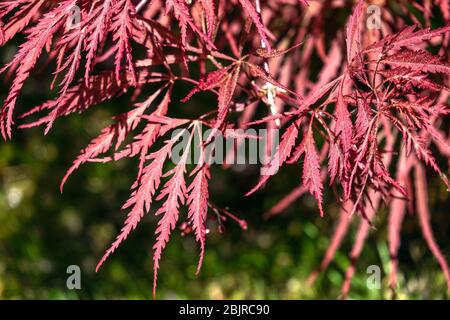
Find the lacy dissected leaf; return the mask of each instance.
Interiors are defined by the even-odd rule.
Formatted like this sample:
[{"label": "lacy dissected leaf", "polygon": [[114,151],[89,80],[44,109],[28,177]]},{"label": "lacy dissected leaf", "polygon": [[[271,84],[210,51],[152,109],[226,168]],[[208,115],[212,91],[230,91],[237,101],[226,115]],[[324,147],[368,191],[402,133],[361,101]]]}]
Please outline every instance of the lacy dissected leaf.
[{"label": "lacy dissected leaf", "polygon": [[300,104],[297,110],[293,111],[297,114],[300,114],[304,113],[312,106],[318,101],[326,95],[330,90],[333,92],[336,86],[342,79],[343,78],[339,77],[322,86],[316,90],[312,91],[307,95],[306,95],[304,99]]},{"label": "lacy dissected leaf", "polygon": [[[161,88],[148,98],[145,102],[137,104],[133,110],[119,116],[115,117],[116,123],[104,128],[99,136],[93,139],[89,144],[76,159],[73,164],[69,169],[62,180],[61,189],[62,190],[65,183],[70,175],[84,163],[91,161],[108,151],[113,145],[115,139],[115,149],[117,150],[123,142],[129,132],[135,129],[141,120],[144,113],[158,96],[163,88]],[[147,143],[146,148],[150,148],[152,141],[146,141]]]},{"label": "lacy dissected leaf", "polygon": [[323,190],[323,184],[321,179],[320,164],[320,159],[318,154],[313,136],[311,130],[308,130],[303,143],[304,147],[304,153],[303,176],[303,185],[308,186],[309,191],[317,200],[321,216],[325,215],[324,214],[322,206]]},{"label": "lacy dissected leaf", "polygon": [[42,0],[37,1],[31,0],[26,1],[5,1],[0,4],[0,18],[11,13],[11,12],[15,11],[12,17],[10,17],[4,25],[1,22],[0,33],[0,45],[7,42],[29,25],[33,18],[39,11],[48,1]]},{"label": "lacy dissected leaf", "polygon": [[370,127],[371,122],[372,118],[370,107],[367,103],[367,101],[362,99],[358,101],[357,110],[357,114],[355,126],[356,127],[355,140],[358,141],[367,133]]},{"label": "lacy dissected leaf", "polygon": [[449,90],[445,85],[436,82],[429,78],[428,74],[423,73],[421,69],[419,71],[418,69],[414,70],[412,68],[398,67],[394,67],[393,64],[391,69],[383,70],[379,72],[385,79],[385,80],[390,82],[397,86],[413,86],[421,89],[434,91]]},{"label": "lacy dissected leaf", "polygon": [[364,0],[359,0],[357,5],[354,10],[352,15],[349,18],[346,27],[346,33],[347,55],[347,61],[349,65],[353,60],[361,51],[361,30],[362,18],[364,11],[363,11],[365,4]]},{"label": "lacy dissected leaf", "polygon": [[445,173],[443,173],[436,161],[436,160],[431,151],[428,147],[426,139],[423,136],[415,134],[398,119],[388,114],[389,118],[401,133],[403,137],[404,147],[408,156],[413,148],[418,159],[424,162],[429,166],[437,173],[438,173],[441,179],[445,184],[448,189],[450,189],[450,185],[447,177]]},{"label": "lacy dissected leaf", "polygon": [[[57,69],[55,73],[55,81],[59,74],[66,72],[60,84],[61,88],[59,99],[64,99],[64,96],[69,88],[76,75],[77,70],[79,69],[83,46],[83,43],[85,39],[85,29],[76,29],[74,32],[65,38],[62,39],[60,43],[61,49],[60,55],[58,60]],[[66,43],[72,41],[76,41],[75,47],[72,53],[66,58],[64,58],[64,54],[66,50]],[[66,60],[63,63],[62,60]]]},{"label": "lacy dissected leaf", "polygon": [[[230,73],[223,75],[219,83],[221,85],[219,89],[218,96],[217,116],[214,124],[213,131],[209,135],[204,144],[209,144],[215,137],[220,129],[222,129],[227,117],[229,110],[229,106],[232,100],[233,95],[236,87],[239,76],[240,69],[240,65],[238,65],[231,69]],[[219,75],[215,74],[214,77]],[[212,80],[211,78],[208,80]]]},{"label": "lacy dissected leaf", "polygon": [[416,30],[418,26],[408,26],[396,34],[388,35],[382,39],[374,43],[364,50],[366,52],[379,51],[385,49],[397,50],[403,47],[408,47],[413,48],[422,43],[433,38],[441,35],[450,31],[450,24],[446,25],[446,26],[432,30],[429,28]]},{"label": "lacy dissected leaf", "polygon": [[216,19],[217,19],[215,11],[215,1],[213,0],[200,0],[200,2],[202,6],[206,16],[208,34],[210,38],[215,30],[216,26]]},{"label": "lacy dissected leaf", "polygon": [[334,134],[330,142],[328,170],[330,174],[330,186],[334,181],[338,175],[343,185],[345,180],[344,172],[347,172],[349,168],[349,156],[353,141],[353,125],[346,101],[343,94],[343,82],[341,82],[338,89],[335,111],[335,120],[332,125],[333,126]]},{"label": "lacy dissected leaf", "polygon": [[344,153],[348,153],[351,147],[353,135],[353,129],[352,131],[353,126],[347,106],[345,102],[344,98],[341,93],[338,96],[336,104],[336,113],[335,111],[336,119],[336,128],[335,126],[336,133],[340,138],[340,139]]},{"label": "lacy dissected leaf", "polygon": [[186,164],[189,153],[189,148],[186,148],[183,152],[182,156],[174,169],[170,170],[166,175],[171,177],[157,197],[158,201],[166,198],[164,204],[156,211],[155,216],[162,215],[155,232],[157,236],[156,242],[153,247],[154,251],[153,258],[154,263],[153,266],[154,273],[153,290],[153,294],[156,295],[157,278],[159,266],[159,262],[161,258],[162,252],[169,240],[170,235],[178,220],[179,214],[179,208],[180,204],[184,204],[186,198],[187,190],[184,174],[186,170]]},{"label": "lacy dissected leaf", "polygon": [[260,16],[256,9],[250,1],[251,0],[239,0],[240,3],[244,10],[249,16],[255,25],[262,40],[265,44],[266,48],[270,51],[271,47],[267,37],[267,32],[260,18]]},{"label": "lacy dissected leaf", "polygon": [[[134,141],[130,143],[122,150],[114,154],[113,158],[107,160],[119,160],[125,157],[133,157],[139,154],[139,171],[138,178],[141,176],[147,156],[150,149],[157,138],[164,135],[167,131],[185,123],[185,122],[174,121],[166,125],[149,121],[141,132],[134,137]],[[155,111],[150,115],[157,116],[163,116],[167,113],[172,91],[172,87],[169,87],[162,100]],[[152,100],[152,97],[148,98]]]},{"label": "lacy dissected leaf", "polygon": [[130,39],[132,35],[134,27],[132,15],[135,15],[135,9],[131,0],[122,0],[117,2],[114,9],[118,14],[114,16],[112,25],[113,31],[113,39],[117,42],[116,46],[115,67],[116,78],[119,83],[121,76],[120,76],[122,61],[125,58],[128,69],[134,76],[136,79],[134,68]]},{"label": "lacy dissected leaf", "polygon": [[187,101],[195,94],[202,91],[207,91],[223,85],[227,78],[230,67],[225,67],[218,70],[213,71],[209,73],[205,76],[200,79],[197,86],[188,93],[186,97],[181,100],[183,102]]},{"label": "lacy dissected leaf", "polygon": [[209,137],[206,142],[208,144],[214,136],[217,130],[223,127],[223,123],[224,124],[229,111],[229,107],[239,78],[240,72],[240,64],[238,64],[226,75],[222,85],[220,86],[218,96],[218,107],[217,113],[216,120],[214,124],[214,130]]},{"label": "lacy dissected leaf", "polygon": [[187,42],[187,30],[188,26],[204,41],[212,47],[214,47],[214,45],[209,37],[202,32],[195,24],[191,16],[188,8],[184,0],[166,0],[166,11],[173,10],[174,15],[179,22],[181,30],[181,37],[183,45],[186,46]]},{"label": "lacy dissected leaf", "polygon": [[68,170],[62,180],[61,185],[61,191],[69,176],[84,163],[88,162],[109,150],[113,144],[115,138],[117,140],[116,145],[120,145],[123,140],[124,140],[127,133],[135,128],[139,122],[141,116],[145,109],[142,106],[128,113],[117,117],[117,123],[109,126],[103,129],[101,134],[98,137],[94,138],[75,160],[72,166]]},{"label": "lacy dissected leaf", "polygon": [[395,67],[402,67],[414,71],[418,71],[434,73],[445,73],[450,74],[450,64],[441,60],[439,57],[435,56],[428,52],[423,50],[417,51],[409,50],[405,49],[405,50],[389,56],[383,59],[382,62],[386,64],[391,65]]},{"label": "lacy dissected leaf", "polygon": [[188,217],[193,227],[195,233],[196,239],[200,244],[200,257],[197,269],[197,274],[198,274],[202,265],[204,255],[205,247],[206,226],[205,223],[207,215],[209,194],[208,187],[208,181],[210,178],[209,166],[205,164],[198,172],[187,190],[189,194],[188,197],[187,202],[189,206]]},{"label": "lacy dissected leaf", "polygon": [[2,135],[6,140],[6,136],[11,137],[11,127],[13,123],[13,113],[17,98],[30,72],[36,64],[44,47],[47,45],[49,40],[65,21],[66,16],[70,13],[70,10],[76,1],[74,0],[68,0],[62,2],[55,8],[44,16],[37,25],[28,30],[27,41],[22,45],[12,61],[3,68],[2,72],[11,66],[17,65],[16,74],[10,90],[1,110],[0,118]]},{"label": "lacy dissected leaf", "polygon": [[302,97],[285,86],[275,79],[262,68],[259,66],[252,63],[246,63],[248,62],[244,63],[249,69],[252,75],[252,76],[257,77],[279,88],[292,94],[298,98],[298,99],[302,99]]},{"label": "lacy dissected leaf", "polygon": [[[269,168],[275,169],[282,166],[291,155],[293,149],[295,145],[298,134],[298,128],[300,121],[294,121],[286,130],[282,137],[281,141],[273,157],[270,161],[268,165]],[[272,176],[267,174],[265,175],[261,175],[259,182],[245,195],[248,196],[252,194],[261,188],[269,179]]]},{"label": "lacy dissected leaf", "polygon": [[65,116],[77,112],[81,113],[93,105],[98,104],[113,97],[118,96],[126,92],[128,86],[124,83],[130,83],[123,78],[121,86],[115,80],[114,72],[106,72],[92,77],[87,85],[83,80],[78,84],[68,88],[66,92],[57,98],[46,102],[43,104],[33,108],[21,115],[20,118],[30,117],[43,111],[49,111],[48,115],[42,117],[37,120],[30,123],[21,125],[20,128],[28,128],[38,126],[44,124],[48,125],[58,117]]},{"label": "lacy dissected leaf", "polygon": [[85,80],[87,83],[92,68],[95,63],[95,58],[98,50],[100,46],[102,46],[106,38],[108,29],[109,29],[111,23],[112,11],[111,11],[113,4],[114,0],[104,0],[101,5],[94,7],[90,15],[93,19],[92,26],[89,31],[89,34],[87,38],[87,50],[85,70]]},{"label": "lacy dissected leaf", "polygon": [[122,209],[126,209],[131,208],[121,232],[113,243],[98,263],[96,270],[98,270],[106,260],[128,236],[132,230],[134,230],[146,212],[150,211],[150,206],[154,200],[153,197],[159,186],[163,172],[163,167],[167,157],[169,156],[172,148],[176,140],[173,139],[166,142],[165,146],[156,152],[152,153],[150,157],[151,162],[145,167],[141,178],[140,178],[138,186],[136,183],[133,187],[135,189],[128,200],[125,204]]}]

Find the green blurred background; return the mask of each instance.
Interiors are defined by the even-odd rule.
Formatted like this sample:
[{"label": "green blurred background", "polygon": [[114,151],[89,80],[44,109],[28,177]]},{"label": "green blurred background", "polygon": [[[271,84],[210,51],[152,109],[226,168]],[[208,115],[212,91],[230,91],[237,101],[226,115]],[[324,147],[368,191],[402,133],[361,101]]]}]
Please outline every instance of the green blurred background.
[{"label": "green blurred background", "polygon": [[[111,116],[130,109],[129,95],[87,110],[83,115],[74,115],[58,121],[48,136],[44,137],[42,128],[14,132],[13,141],[0,142],[0,299],[151,299],[152,275],[152,249],[156,220],[153,215],[156,206],[124,244],[110,258],[99,272],[95,274],[95,265],[119,231],[126,215],[120,208],[129,196],[129,189],[136,175],[136,160],[126,160],[106,165],[86,164],[70,178],[62,195],[59,191],[60,180],[80,150],[109,123]],[[195,276],[199,250],[191,234],[184,237],[176,230],[163,255],[159,276],[157,298],[165,299],[338,299],[345,271],[350,262],[348,257],[356,227],[354,223],[334,261],[311,288],[306,283],[307,276],[318,266],[327,247],[337,219],[338,207],[328,189],[324,207],[328,215],[320,219],[313,197],[306,196],[296,202],[283,214],[266,221],[262,214],[300,183],[300,172],[294,168],[282,169],[265,189],[250,198],[242,197],[257,180],[258,168],[243,171],[214,167],[211,185],[212,200],[219,206],[226,207],[249,223],[248,231],[241,230],[237,224],[226,223],[226,233],[219,233],[213,221],[210,226],[204,263],[200,275]],[[422,237],[416,216],[408,215],[403,227],[400,255],[398,299],[449,299],[444,276]],[[387,288],[389,259],[386,242],[386,210],[380,210],[359,263],[349,297],[355,299],[390,299],[393,293]],[[450,197],[436,175],[430,174],[429,192],[435,237],[449,262],[450,258]],[[46,100],[50,77],[39,74],[26,83],[17,114],[22,110]],[[367,267],[376,264],[383,270],[382,290],[371,290],[366,287]],[[67,290],[68,265],[79,265],[82,271],[81,290]],[[215,104],[214,97],[201,93],[182,109],[191,111],[193,107]],[[9,45],[0,50],[2,64],[10,59],[16,47]],[[191,88],[177,87],[171,108],[176,109],[178,100]],[[1,84],[0,96],[2,101],[9,85]]]}]

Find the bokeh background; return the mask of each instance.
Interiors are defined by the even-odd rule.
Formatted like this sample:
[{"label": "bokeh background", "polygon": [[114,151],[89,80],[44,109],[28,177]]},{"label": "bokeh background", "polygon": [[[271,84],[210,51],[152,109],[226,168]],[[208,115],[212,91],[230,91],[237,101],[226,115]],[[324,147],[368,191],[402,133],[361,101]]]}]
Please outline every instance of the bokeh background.
[{"label": "bokeh background", "polygon": [[[129,239],[110,258],[99,272],[95,274],[95,265],[119,231],[127,212],[119,210],[129,195],[129,189],[136,175],[136,161],[127,160],[105,165],[88,163],[70,178],[62,195],[59,191],[60,180],[78,153],[110,120],[111,116],[130,108],[129,95],[90,109],[82,115],[74,115],[58,121],[49,135],[44,137],[42,128],[14,132],[13,141],[0,141],[0,299],[151,299],[152,275],[152,249],[156,220],[152,214],[157,208],[153,208]],[[219,233],[215,224],[211,222],[203,268],[199,276],[195,275],[199,251],[192,235],[183,236],[176,230],[163,255],[159,277],[157,298],[165,299],[338,299],[345,271],[350,262],[348,257],[356,224],[350,231],[334,261],[312,287],[307,285],[306,278],[318,265],[329,243],[339,210],[330,191],[325,194],[327,216],[320,218],[313,198],[305,195],[282,214],[269,220],[263,218],[264,212],[300,183],[300,173],[293,168],[282,169],[265,189],[250,198],[242,197],[257,180],[258,168],[232,168],[225,170],[215,166],[211,186],[212,199],[218,206],[227,207],[250,224],[245,232],[236,224],[228,222],[224,233]],[[444,276],[422,237],[416,216],[412,212],[404,222],[399,261],[399,287],[395,297],[402,299],[449,299]],[[387,287],[389,259],[386,241],[386,211],[380,210],[357,268],[349,298],[355,299],[390,299],[394,294]],[[436,175],[429,174],[429,192],[433,226],[436,239],[449,262],[450,258],[450,197]],[[50,76],[41,74],[28,81],[18,107],[38,104],[52,96],[48,92]],[[372,264],[382,267],[382,290],[368,290],[366,268]],[[79,265],[82,271],[81,290],[67,290],[68,265]],[[199,94],[182,111],[215,103],[214,97]],[[15,45],[11,44],[0,49],[0,58],[2,65],[14,55]],[[178,101],[191,88],[177,87],[173,101]],[[0,86],[1,101],[9,86],[3,82]],[[345,22],[346,13],[340,23]]]}]

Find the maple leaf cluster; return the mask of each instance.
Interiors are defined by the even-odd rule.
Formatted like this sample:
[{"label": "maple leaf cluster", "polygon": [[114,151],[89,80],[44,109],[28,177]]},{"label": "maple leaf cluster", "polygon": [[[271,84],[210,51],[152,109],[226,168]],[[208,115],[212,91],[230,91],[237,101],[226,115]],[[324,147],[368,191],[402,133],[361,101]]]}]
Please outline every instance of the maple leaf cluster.
[{"label": "maple leaf cluster", "polygon": [[[203,126],[225,134],[229,128],[264,127],[283,131],[274,157],[279,165],[294,165],[298,167],[300,185],[268,211],[269,217],[278,214],[302,195],[309,193],[316,199],[320,215],[325,216],[324,190],[333,190],[341,207],[340,218],[320,268],[311,274],[310,282],[329,264],[356,215],[359,225],[350,256],[352,261],[342,288],[343,294],[348,293],[357,262],[377,211],[384,203],[389,209],[389,249],[392,261],[390,285],[395,288],[402,221],[407,210],[416,211],[426,241],[439,262],[450,287],[450,272],[444,257],[434,239],[429,220],[426,167],[435,172],[449,190],[449,182],[436,157],[450,158],[449,136],[445,131],[446,117],[449,113],[449,76],[450,10],[448,1],[415,1],[411,4],[424,13],[421,21],[408,9],[411,1],[397,1],[394,9],[387,1],[376,1],[380,8],[382,25],[378,28],[368,28],[367,2],[277,0],[273,1],[247,0],[140,0],[64,0],[58,1],[16,0],[0,2],[0,45],[9,45],[16,36],[23,35],[24,39],[13,58],[0,71],[10,80],[10,88],[0,110],[0,129],[5,140],[11,138],[15,120],[20,119],[19,129],[43,126],[47,134],[57,119],[85,110],[132,91],[132,101],[123,113],[113,117],[112,122],[82,150],[62,179],[61,190],[71,174],[85,163],[118,161],[124,158],[138,158],[137,176],[129,198],[123,207],[128,213],[123,228],[98,265],[97,270],[137,226],[146,213],[157,203],[155,214],[159,219],[154,247],[154,292],[162,253],[181,217],[181,206],[187,207],[187,215],[182,225],[183,233],[193,233],[200,246],[199,272],[203,259],[208,218],[215,217],[221,231],[227,218],[238,222],[245,230],[246,223],[225,209],[219,208],[210,200],[208,185],[212,177],[205,147],[212,141],[212,134],[201,147],[200,157],[194,167],[190,166],[188,147],[174,166],[168,166],[173,149],[184,133],[188,134],[190,147],[197,136],[201,137]],[[56,92],[56,97],[17,116],[15,110],[27,80],[42,69],[51,70],[53,74],[50,90]],[[170,111],[180,107],[201,91],[217,96],[217,103],[206,113],[190,119],[173,118]],[[345,24],[336,28],[332,35],[327,32],[328,12],[344,8],[351,12]],[[180,83],[193,88],[182,101],[173,101],[174,85]],[[262,174],[247,196],[264,187],[271,176]],[[433,15],[439,15],[445,24],[432,30]]]}]

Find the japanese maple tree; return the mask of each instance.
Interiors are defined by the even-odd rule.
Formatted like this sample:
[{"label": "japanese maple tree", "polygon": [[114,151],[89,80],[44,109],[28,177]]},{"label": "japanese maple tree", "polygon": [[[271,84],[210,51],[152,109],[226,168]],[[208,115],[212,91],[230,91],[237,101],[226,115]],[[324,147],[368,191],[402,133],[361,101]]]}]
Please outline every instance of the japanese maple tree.
[{"label": "japanese maple tree", "polygon": [[[186,233],[192,233],[200,246],[199,272],[203,261],[208,219],[214,218],[221,231],[223,219],[233,219],[245,230],[246,222],[214,204],[208,190],[211,177],[208,147],[217,133],[234,134],[228,129],[268,128],[282,131],[272,159],[279,166],[297,166],[299,186],[268,211],[270,216],[278,214],[302,195],[309,193],[316,199],[319,214],[327,219],[323,201],[325,188],[330,188],[341,208],[339,221],[321,265],[311,274],[310,283],[331,262],[354,219],[359,223],[342,292],[346,295],[375,215],[381,206],[388,206],[388,240],[391,259],[390,286],[395,289],[402,222],[407,209],[414,207],[425,239],[441,267],[450,290],[450,270],[433,236],[428,205],[426,168],[438,175],[446,188],[450,188],[443,166],[450,157],[448,126],[450,74],[450,2],[445,0],[401,1],[228,0],[13,0],[0,2],[0,43],[4,45],[23,35],[23,41],[14,56],[1,70],[10,86],[1,108],[0,126],[3,139],[11,139],[16,121],[19,129],[42,126],[47,134],[59,118],[83,111],[132,91],[130,104],[82,150],[62,179],[61,190],[75,170],[85,163],[118,161],[124,158],[138,158],[136,178],[129,198],[122,208],[127,214],[122,230],[98,264],[97,270],[138,225],[146,213],[153,212],[159,219],[154,246],[154,293],[162,253],[177,224]],[[54,77],[49,90],[56,97],[38,106],[30,106],[21,114],[16,114],[25,82],[43,70],[50,70]],[[201,91],[218,98],[206,113],[190,118],[175,118],[172,114]],[[200,146],[199,156],[194,166],[190,165],[190,150],[206,128],[213,131]],[[170,159],[174,148],[185,133],[189,143],[175,165]],[[173,98],[174,86],[180,82],[191,90],[182,101]],[[276,175],[262,174],[247,196],[259,190]],[[187,215],[182,216],[181,206],[187,207]],[[334,20],[330,12],[341,15]]]}]

